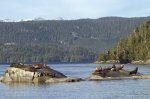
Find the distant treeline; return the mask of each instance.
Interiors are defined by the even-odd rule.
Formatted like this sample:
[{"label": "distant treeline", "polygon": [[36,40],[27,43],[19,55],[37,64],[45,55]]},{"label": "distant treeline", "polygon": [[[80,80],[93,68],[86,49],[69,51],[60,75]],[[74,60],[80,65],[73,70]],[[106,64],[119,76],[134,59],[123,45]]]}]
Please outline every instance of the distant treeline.
[{"label": "distant treeline", "polygon": [[141,60],[146,60],[150,59],[150,21],[148,21],[143,24],[136,28],[135,28],[134,32],[125,39],[123,39],[115,46],[110,50],[108,52],[100,54],[98,58],[98,61],[115,60],[120,60],[122,62],[131,62],[132,60],[136,61]]},{"label": "distant treeline", "polygon": [[68,50],[63,49],[62,47],[49,45],[37,45],[33,44],[33,45],[1,45],[0,48],[0,63],[6,63],[21,62],[25,63],[32,62],[42,62],[46,63],[53,62],[91,62],[95,60],[96,54],[86,49],[81,47],[77,47],[71,48]]}]

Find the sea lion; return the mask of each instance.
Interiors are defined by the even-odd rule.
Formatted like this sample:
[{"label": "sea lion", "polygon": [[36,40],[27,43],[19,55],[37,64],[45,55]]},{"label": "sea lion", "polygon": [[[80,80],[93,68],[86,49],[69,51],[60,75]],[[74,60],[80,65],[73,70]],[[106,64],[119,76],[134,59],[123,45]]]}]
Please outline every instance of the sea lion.
[{"label": "sea lion", "polygon": [[116,67],[114,63],[110,70],[112,71],[116,71]]},{"label": "sea lion", "polygon": [[101,70],[103,71],[107,71],[111,70],[111,67],[105,67]]},{"label": "sea lion", "polygon": [[46,66],[46,64],[35,64],[32,66],[36,69],[39,69],[47,67]]},{"label": "sea lion", "polygon": [[14,67],[19,68],[21,67],[21,64],[12,63],[10,66],[10,67]]},{"label": "sea lion", "polygon": [[111,71],[116,71],[116,68],[111,68]]},{"label": "sea lion", "polygon": [[129,75],[136,74],[137,74],[138,68],[137,66],[134,70],[129,72]]},{"label": "sea lion", "polygon": [[111,66],[111,71],[116,71],[116,67],[114,63],[112,67]]},{"label": "sea lion", "polygon": [[15,67],[16,65],[16,63],[12,63],[11,65],[10,63],[10,67]]},{"label": "sea lion", "polygon": [[106,77],[109,71],[105,66],[100,74],[102,77]]},{"label": "sea lion", "polygon": [[111,67],[107,67],[106,70],[111,70]]},{"label": "sea lion", "polygon": [[102,71],[102,67],[101,66],[97,66],[95,70],[95,72],[101,72]]},{"label": "sea lion", "polygon": [[121,65],[117,67],[116,68],[117,71],[122,70],[124,67],[123,63],[122,65]]},{"label": "sea lion", "polygon": [[36,70],[34,67],[30,66],[31,67],[27,67],[22,70],[33,72],[37,71]]},{"label": "sea lion", "polygon": [[112,68],[116,68],[115,64],[113,64]]},{"label": "sea lion", "polygon": [[97,75],[101,74],[102,70],[102,67],[101,66],[97,66],[95,70],[92,74],[95,75]]}]

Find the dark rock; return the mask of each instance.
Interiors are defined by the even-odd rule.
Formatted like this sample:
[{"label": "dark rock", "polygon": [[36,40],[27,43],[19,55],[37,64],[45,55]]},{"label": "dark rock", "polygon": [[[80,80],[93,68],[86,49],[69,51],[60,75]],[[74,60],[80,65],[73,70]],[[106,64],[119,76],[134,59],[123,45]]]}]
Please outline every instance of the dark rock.
[{"label": "dark rock", "polygon": [[97,75],[103,77],[127,77],[138,74],[141,74],[136,71],[138,71],[138,67],[134,70],[130,71],[122,69],[124,68],[124,65],[119,66],[115,66],[115,65],[114,63],[112,67],[105,67],[100,69],[102,70],[98,70],[96,67],[96,70],[91,74],[93,75]]},{"label": "dark rock", "polygon": [[[90,76],[85,79],[88,80],[97,80],[95,81],[100,80],[114,80],[129,79],[150,79],[150,75],[148,74],[142,74],[138,72],[138,67],[137,67],[133,70],[127,70],[123,69],[124,67],[122,64],[121,66],[117,66],[113,67],[115,66],[111,67],[107,67],[107,68],[111,68],[112,69],[100,68],[103,70],[99,71],[95,70]],[[113,70],[114,69],[116,70]]]}]

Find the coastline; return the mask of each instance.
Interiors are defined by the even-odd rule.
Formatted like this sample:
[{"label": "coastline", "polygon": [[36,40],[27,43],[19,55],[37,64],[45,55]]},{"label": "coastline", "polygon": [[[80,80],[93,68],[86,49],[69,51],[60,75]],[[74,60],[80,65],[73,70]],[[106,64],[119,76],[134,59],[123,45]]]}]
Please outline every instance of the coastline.
[{"label": "coastline", "polygon": [[120,64],[119,60],[109,60],[105,61],[96,61],[93,63],[98,64]]},{"label": "coastline", "polygon": [[134,60],[129,63],[120,63],[120,61],[118,60],[114,60],[100,61],[96,61],[93,63],[98,64],[127,64],[140,65],[150,65],[150,59],[146,60]]}]

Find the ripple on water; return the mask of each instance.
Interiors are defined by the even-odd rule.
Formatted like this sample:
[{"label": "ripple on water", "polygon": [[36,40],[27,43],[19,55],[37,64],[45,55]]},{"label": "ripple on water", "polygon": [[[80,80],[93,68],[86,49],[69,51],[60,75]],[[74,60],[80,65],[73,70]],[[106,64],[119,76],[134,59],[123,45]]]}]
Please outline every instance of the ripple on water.
[{"label": "ripple on water", "polygon": [[[37,84],[28,84],[30,83],[22,84],[15,83],[13,84],[6,84],[0,83],[0,91],[1,89],[0,95],[0,99],[49,99],[150,99],[150,79],[140,79],[138,80],[119,80],[99,81],[86,81],[71,83],[61,83],[45,84],[41,85]],[[50,66],[55,69],[60,71],[65,74],[70,76],[74,76],[85,77],[89,75],[91,71],[93,71],[96,65],[94,64],[51,64]],[[142,66],[139,67],[140,72],[145,73],[149,73],[150,75],[150,67]],[[2,75],[6,69],[6,65],[0,65],[1,68],[0,73]],[[125,68],[131,69],[135,68],[135,65],[125,65]]]}]

